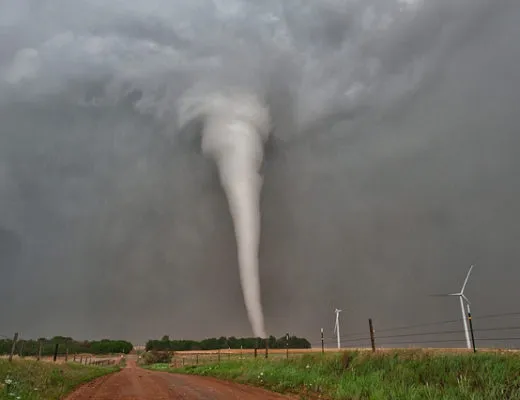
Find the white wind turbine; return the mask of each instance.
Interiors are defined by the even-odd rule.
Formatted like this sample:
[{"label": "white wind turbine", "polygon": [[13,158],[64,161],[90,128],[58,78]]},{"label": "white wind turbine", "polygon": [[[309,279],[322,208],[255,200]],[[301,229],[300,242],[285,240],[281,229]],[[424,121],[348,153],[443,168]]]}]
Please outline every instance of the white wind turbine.
[{"label": "white wind turbine", "polygon": [[340,334],[339,317],[339,313],[343,310],[335,309],[336,318],[335,320],[334,333],[338,334],[337,335],[337,348],[339,349],[341,348],[340,339]]},{"label": "white wind turbine", "polygon": [[471,266],[467,274],[461,289],[460,292],[443,295],[437,295],[440,296],[455,296],[459,297],[460,304],[462,315],[463,324],[466,341],[468,350],[472,348],[468,327],[467,317],[464,306],[464,301],[469,305],[471,304],[469,300],[464,293],[465,289],[474,265]]}]

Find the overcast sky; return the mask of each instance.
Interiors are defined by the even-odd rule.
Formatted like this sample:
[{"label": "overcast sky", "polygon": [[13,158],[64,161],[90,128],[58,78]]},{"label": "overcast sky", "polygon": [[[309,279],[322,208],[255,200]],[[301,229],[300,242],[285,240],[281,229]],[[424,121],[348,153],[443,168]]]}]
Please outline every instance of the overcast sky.
[{"label": "overcast sky", "polygon": [[[242,298],[231,219],[211,161],[204,159],[197,145],[198,126],[177,130],[176,107],[186,90],[217,90],[231,85],[253,89],[268,100],[276,123],[263,171],[261,259],[262,294],[268,332],[281,337],[287,330],[317,343],[321,326],[332,337],[335,307],[342,308],[343,334],[367,330],[367,318],[374,318],[375,330],[461,318],[457,299],[427,296],[458,290],[471,263],[476,265],[467,289],[478,329],[520,325],[520,315],[479,321],[479,316],[520,311],[519,294],[520,130],[520,4],[515,0],[291,0],[147,0],[104,1],[98,0],[0,0],[0,336],[19,331],[23,337],[66,335],[81,338],[120,337],[138,342],[168,334],[174,338],[251,334]],[[479,338],[520,337],[519,331],[481,331]],[[461,333],[431,338],[463,340]],[[441,325],[428,327],[423,332],[445,331]],[[496,346],[515,342],[485,341]],[[408,342],[420,342],[425,337],[411,337]]]}]

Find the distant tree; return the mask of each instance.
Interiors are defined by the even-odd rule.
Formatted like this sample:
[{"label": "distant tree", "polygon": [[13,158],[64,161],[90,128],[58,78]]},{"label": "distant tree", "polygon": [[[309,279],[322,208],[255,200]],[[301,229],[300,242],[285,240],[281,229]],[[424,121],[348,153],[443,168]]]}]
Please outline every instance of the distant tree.
[{"label": "distant tree", "polygon": [[[42,345],[42,355],[46,356],[54,354],[55,345],[58,344],[58,354],[63,355],[67,350],[71,353],[91,353],[95,354],[128,353],[133,349],[133,345],[129,342],[120,340],[110,340],[106,339],[99,341],[76,341],[69,337],[58,336],[48,340],[42,338],[35,340],[26,340],[20,341],[17,349],[20,350],[23,342],[23,354],[26,356],[36,356],[39,351],[41,341]],[[0,340],[0,354],[9,354],[12,344],[12,340],[9,339],[5,340]]]},{"label": "distant tree", "polygon": [[[265,345],[265,340],[260,338],[240,338],[232,337],[208,338],[201,341],[179,340],[165,340],[164,336],[159,340],[150,340],[145,344],[146,351],[173,351],[208,350],[227,349],[225,348],[238,349],[242,348],[244,349],[263,348]],[[290,336],[289,341],[289,348],[295,349],[300,348],[311,348],[311,344],[307,339],[294,336]],[[268,337],[268,344],[270,348],[284,348],[288,345],[286,335],[279,338],[272,336]]]}]

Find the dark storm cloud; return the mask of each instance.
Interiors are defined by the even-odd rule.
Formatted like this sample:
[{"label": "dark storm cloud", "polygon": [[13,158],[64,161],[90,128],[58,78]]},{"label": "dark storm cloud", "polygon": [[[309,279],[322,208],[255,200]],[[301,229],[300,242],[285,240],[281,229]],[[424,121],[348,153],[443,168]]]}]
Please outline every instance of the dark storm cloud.
[{"label": "dark storm cloud", "polygon": [[196,123],[179,133],[176,127],[176,102],[195,85],[199,91],[231,85],[248,86],[266,97],[272,106],[275,128],[266,161],[262,211],[261,275],[267,326],[276,335],[288,330],[317,338],[320,326],[332,330],[335,306],[344,309],[345,332],[363,330],[370,315],[379,327],[458,318],[457,303],[424,296],[431,292],[455,291],[471,262],[477,265],[468,289],[476,314],[514,311],[516,272],[519,200],[518,122],[520,41],[520,6],[514,1],[297,1],[147,1],[7,1],[0,4],[0,249],[2,330],[23,332],[27,336],[62,334],[78,337],[120,336],[138,340],[167,333],[174,337],[250,334],[239,283],[231,219],[211,162],[203,158],[197,146]]}]

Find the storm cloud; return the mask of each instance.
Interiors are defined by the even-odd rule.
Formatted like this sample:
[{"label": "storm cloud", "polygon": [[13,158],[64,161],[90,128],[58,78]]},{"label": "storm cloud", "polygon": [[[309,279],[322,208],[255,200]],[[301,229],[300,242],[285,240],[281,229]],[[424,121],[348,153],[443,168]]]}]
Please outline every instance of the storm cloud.
[{"label": "storm cloud", "polygon": [[176,108],[187,91],[209,92],[230,87],[248,88],[266,99],[271,109],[274,126],[264,165],[260,267],[267,332],[277,335],[293,332],[317,342],[320,326],[332,332],[335,307],[342,308],[343,330],[364,331],[367,318],[372,317],[377,328],[459,318],[456,301],[427,297],[428,293],[457,291],[470,264],[476,265],[468,290],[477,322],[478,315],[516,311],[520,225],[519,135],[520,73],[520,5],[515,0],[400,0],[255,1],[249,0],[116,1],[4,0],[0,4],[0,335],[20,331],[26,338],[62,334],[80,338],[121,337],[136,341],[167,334],[175,338],[250,334],[240,288],[232,223],[214,165],[201,155],[197,122],[179,130]]}]

